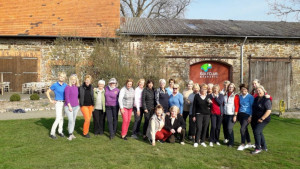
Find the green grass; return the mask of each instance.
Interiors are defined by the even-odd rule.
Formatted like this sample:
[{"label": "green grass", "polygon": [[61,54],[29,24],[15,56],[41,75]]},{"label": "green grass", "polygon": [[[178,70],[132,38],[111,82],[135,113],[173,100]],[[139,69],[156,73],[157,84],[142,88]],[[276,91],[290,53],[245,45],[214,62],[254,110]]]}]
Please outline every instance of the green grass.
[{"label": "green grass", "polygon": [[[78,117],[74,134],[78,137],[70,142],[65,138],[60,138],[53,140],[48,137],[50,129],[54,119],[47,119],[43,118],[39,119],[0,121],[0,128],[1,133],[0,144],[0,168],[103,168],[195,168],[300,168],[300,120],[292,119],[282,119],[276,116],[272,116],[272,120],[267,126],[264,131],[269,151],[256,155],[251,155],[249,149],[242,152],[235,150],[240,143],[239,124],[235,124],[235,147],[231,149],[223,145],[218,147],[210,147],[204,148],[200,146],[195,149],[190,142],[183,146],[177,143],[173,144],[166,143],[162,144],[158,143],[154,148],[147,142],[131,139],[124,141],[117,137],[111,142],[107,136],[100,136],[96,137],[92,134],[90,139],[86,139],[81,136],[83,119]],[[64,129],[65,134],[67,134],[67,121],[65,118]],[[121,117],[119,120],[119,128],[121,125]],[[254,143],[253,135],[251,130],[251,137]],[[223,141],[223,137],[221,133],[221,141]],[[131,130],[128,134],[131,135]]]}]

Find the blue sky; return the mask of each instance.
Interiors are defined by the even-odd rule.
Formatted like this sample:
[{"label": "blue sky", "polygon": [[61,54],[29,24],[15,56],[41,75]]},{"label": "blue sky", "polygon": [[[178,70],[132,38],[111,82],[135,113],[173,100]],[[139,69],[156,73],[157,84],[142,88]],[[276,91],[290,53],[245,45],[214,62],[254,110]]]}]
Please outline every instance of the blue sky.
[{"label": "blue sky", "polygon": [[[282,19],[277,17],[273,15],[268,15],[269,9],[268,2],[265,0],[195,0],[188,8],[185,17],[189,19],[202,19],[225,20],[230,20],[228,19],[237,20],[246,20],[267,21],[281,21]],[[285,21],[297,21],[293,18],[289,18]]]}]

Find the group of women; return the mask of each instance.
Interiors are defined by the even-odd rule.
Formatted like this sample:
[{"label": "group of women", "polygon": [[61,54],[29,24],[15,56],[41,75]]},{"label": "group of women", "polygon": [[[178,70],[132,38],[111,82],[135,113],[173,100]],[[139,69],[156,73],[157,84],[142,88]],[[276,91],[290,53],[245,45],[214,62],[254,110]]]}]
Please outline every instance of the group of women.
[{"label": "group of women", "polygon": [[[103,135],[105,126],[106,116],[111,140],[117,133],[118,115],[119,110],[123,118],[121,136],[122,140],[127,140],[127,134],[133,111],[134,114],[134,121],[131,137],[136,139],[140,136],[149,141],[154,146],[157,141],[163,143],[166,141],[173,143],[178,139],[180,144],[184,145],[186,130],[186,120],[189,115],[189,139],[194,140],[194,147],[198,147],[199,144],[206,148],[205,140],[209,137],[209,146],[220,145],[219,137],[221,125],[223,124],[224,142],[231,148],[234,144],[234,136],[233,127],[236,121],[240,121],[241,144],[237,150],[242,150],[252,147],[248,130],[248,124],[251,124],[255,140],[255,149],[252,153],[257,154],[263,150],[267,151],[267,147],[265,141],[262,131],[270,120],[271,106],[271,98],[266,93],[265,89],[260,85],[258,80],[253,80],[253,85],[254,89],[250,95],[248,92],[248,86],[244,84],[240,85],[240,94],[237,94],[235,85],[225,80],[223,89],[221,92],[219,85],[207,84],[197,84],[190,80],[182,95],[179,91],[179,85],[175,83],[174,79],[169,79],[169,85],[166,89],[166,81],[163,79],[159,80],[159,88],[154,89],[154,82],[150,80],[146,82],[143,78],[139,80],[135,89],[133,87],[133,80],[129,78],[126,82],[124,87],[118,90],[118,83],[115,78],[111,78],[106,86],[103,80],[98,81],[98,87],[94,89],[91,83],[93,78],[89,75],[85,76],[83,84],[80,85],[76,73],[70,76],[68,85],[64,82],[66,78],[66,73],[59,73],[57,82],[52,85],[46,93],[51,103],[55,104],[56,114],[56,118],[51,128],[50,137],[56,139],[56,130],[58,125],[58,135],[64,138],[63,129],[63,123],[64,111],[68,117],[68,140],[75,139],[74,130],[77,113],[80,109],[84,117],[83,132],[83,137],[90,138],[89,131],[91,118],[93,115],[94,135]],[[140,131],[141,123],[143,116],[144,118],[143,131]],[[55,95],[55,100],[51,99],[50,94],[51,90]],[[211,126],[209,134],[209,125]]]}]

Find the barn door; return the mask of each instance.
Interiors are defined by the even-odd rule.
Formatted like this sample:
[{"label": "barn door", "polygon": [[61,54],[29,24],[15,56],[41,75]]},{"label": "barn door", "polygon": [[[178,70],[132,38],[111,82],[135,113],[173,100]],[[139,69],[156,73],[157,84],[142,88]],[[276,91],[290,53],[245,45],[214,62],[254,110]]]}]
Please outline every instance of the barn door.
[{"label": "barn door", "polygon": [[269,94],[271,95],[273,99],[272,104],[272,108],[278,110],[279,108],[279,104],[280,100],[284,100],[286,104],[286,107],[288,110],[290,101],[289,102],[290,94],[291,72],[291,64],[290,62],[280,61],[250,61],[250,82],[252,87],[252,81],[255,79],[259,79],[261,83]]},{"label": "barn door", "polygon": [[34,57],[21,57],[16,56],[12,57],[0,57],[0,70],[3,74],[3,81],[8,82],[10,82],[10,88],[15,92],[21,92],[22,90],[22,85],[23,83],[32,82],[36,82],[38,79],[38,75],[37,71],[38,67],[38,59]]}]

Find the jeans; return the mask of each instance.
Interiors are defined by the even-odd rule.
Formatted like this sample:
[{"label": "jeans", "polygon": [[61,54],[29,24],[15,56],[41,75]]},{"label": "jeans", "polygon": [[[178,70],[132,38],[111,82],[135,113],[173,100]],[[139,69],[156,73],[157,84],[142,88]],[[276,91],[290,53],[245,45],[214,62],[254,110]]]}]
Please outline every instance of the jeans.
[{"label": "jeans", "polygon": [[108,124],[110,135],[111,136],[115,136],[115,135],[117,131],[118,117],[119,106],[106,106],[106,112]]},{"label": "jeans", "polygon": [[248,144],[249,143],[251,142],[250,137],[248,130],[248,127],[247,129],[249,122],[248,124],[248,119],[250,115],[249,115],[245,113],[240,112],[239,114],[238,112],[238,119],[240,123],[241,127],[240,129],[241,137],[241,144],[245,144],[246,139]]},{"label": "jeans", "polygon": [[148,110],[148,113],[144,112],[144,119],[143,132],[144,137],[146,134],[149,122],[150,119],[153,114],[154,109],[150,110]]},{"label": "jeans", "polygon": [[196,114],[196,129],[197,127],[195,141],[197,143],[199,143],[200,139],[200,135],[201,137],[201,143],[205,141],[206,133],[207,131],[210,118],[210,115],[208,115]]},{"label": "jeans", "polygon": [[106,113],[101,110],[95,109],[93,113],[94,130],[94,133],[97,134],[102,134],[104,133],[105,125],[105,115]]},{"label": "jeans", "polygon": [[263,133],[263,131],[264,127],[270,122],[263,121],[262,123],[258,123],[256,118],[255,121],[253,118],[253,121],[251,123],[253,131],[255,142],[256,149],[267,149],[267,147]]},{"label": "jeans", "polygon": [[67,106],[64,107],[65,111],[65,112],[68,117],[68,131],[70,135],[73,134],[75,126],[75,125],[77,114],[79,110],[79,106],[72,107],[73,112],[72,110],[72,112],[69,111],[69,107]]},{"label": "jeans", "polygon": [[131,119],[132,114],[132,110],[134,109],[130,108],[132,109],[122,108],[124,109],[124,113],[122,113],[123,122],[122,123],[122,129],[121,136],[126,136],[127,134]]},{"label": "jeans", "polygon": [[56,102],[55,106],[56,114],[56,118],[52,126],[50,134],[53,135],[55,135],[56,129],[58,125],[58,132],[61,133],[62,133],[63,129],[64,114],[63,110],[64,106],[64,102]]},{"label": "jeans", "polygon": [[215,142],[219,142],[220,128],[221,128],[222,120],[222,115],[213,115],[215,114],[211,115],[211,125],[210,138],[210,142],[217,143]]},{"label": "jeans", "polygon": [[228,136],[227,139],[229,140],[228,145],[229,145],[233,146],[234,144],[234,134],[233,129],[235,122],[234,124],[233,119],[234,115],[224,115],[223,124],[224,124],[223,131]]},{"label": "jeans", "polygon": [[137,135],[140,131],[140,127],[144,112],[144,110],[141,106],[140,109],[140,114],[141,115],[137,116],[137,108],[135,107],[133,108],[134,114],[134,119],[135,119],[132,131],[132,134]]}]

